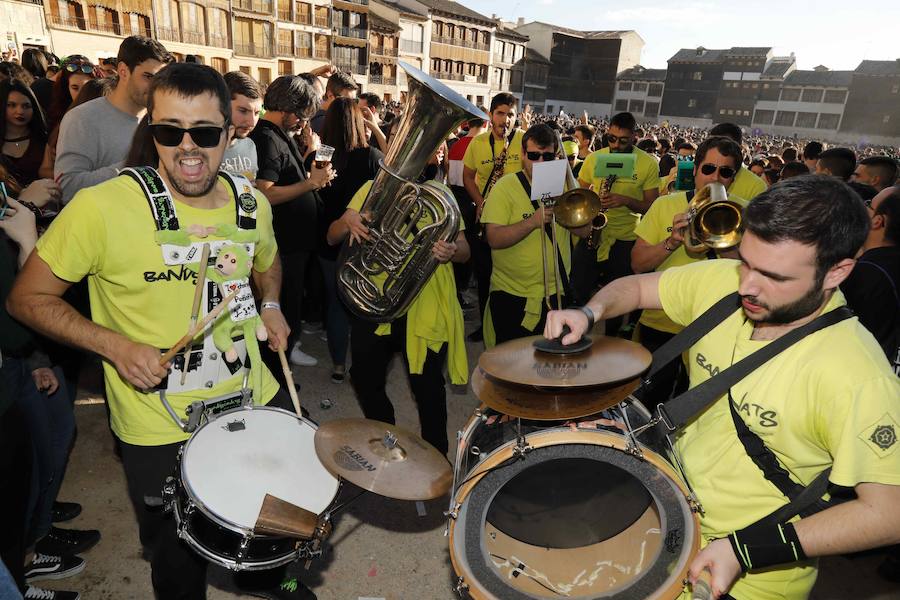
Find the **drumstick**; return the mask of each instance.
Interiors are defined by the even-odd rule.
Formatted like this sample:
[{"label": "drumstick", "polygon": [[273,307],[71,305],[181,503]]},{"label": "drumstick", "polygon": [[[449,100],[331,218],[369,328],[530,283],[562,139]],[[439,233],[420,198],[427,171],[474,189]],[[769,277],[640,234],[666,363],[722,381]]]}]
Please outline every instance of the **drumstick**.
[{"label": "drumstick", "polygon": [[[192,311],[189,326],[189,330],[195,326],[198,318],[200,306],[203,294],[203,289],[205,285],[206,273],[210,251],[209,243],[204,243],[201,256],[198,277],[193,300]],[[180,384],[184,385],[188,368],[188,364],[191,344],[185,347],[184,358],[184,362]]]},{"label": "drumstick", "polygon": [[292,373],[287,360],[284,349],[279,347],[278,354],[287,385],[289,394],[291,398],[295,411],[298,417],[302,417],[300,405],[293,379]]},{"label": "drumstick", "polygon": [[235,290],[227,296],[194,327],[160,358],[159,366],[164,366],[194,338],[198,332],[202,331],[207,325],[217,317],[236,296],[238,290]]},{"label": "drumstick", "polygon": [[714,597],[711,586],[711,572],[705,568],[700,574],[697,581],[692,584],[692,600],[713,600]]}]

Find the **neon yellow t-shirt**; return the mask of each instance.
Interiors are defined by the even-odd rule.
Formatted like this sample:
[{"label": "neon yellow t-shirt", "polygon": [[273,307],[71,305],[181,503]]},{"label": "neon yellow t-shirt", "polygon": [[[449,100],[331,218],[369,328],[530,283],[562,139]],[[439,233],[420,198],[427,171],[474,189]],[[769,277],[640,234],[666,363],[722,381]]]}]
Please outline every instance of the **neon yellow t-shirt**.
[{"label": "neon yellow t-shirt", "polygon": [[[531,232],[516,244],[507,248],[491,250],[493,264],[490,289],[506,292],[516,296],[528,298],[544,298],[544,282],[541,244],[545,244],[548,267],[549,291],[551,295],[556,293],[556,271],[557,261],[551,241],[542,228]],[[503,176],[490,192],[480,221],[485,224],[510,225],[528,219],[535,211],[517,175]],[[571,269],[571,234],[566,228],[556,224],[557,241],[564,266],[568,274]]]},{"label": "neon yellow t-shirt", "polygon": [[[876,431],[900,429],[900,380],[892,372],[878,343],[855,317],[814,333],[786,350],[736,384],[731,391],[739,414],[753,432],[760,436],[794,480],[806,486],[825,468],[833,466],[829,481],[849,488],[863,481],[900,486],[900,445],[895,436],[888,441],[874,435]],[[726,395],[680,431],[675,443],[688,478],[706,513],[700,519],[705,542],[750,525],[787,503],[787,499],[762,474],[746,453],[735,432]],[[719,259],[668,269],[662,275],[658,292],[667,315],[676,323],[684,327],[721,298],[739,288],[738,260]],[[768,343],[750,339],[754,325],[738,310],[689,350],[690,387],[694,387]],[[816,579],[816,560],[741,576],[730,593],[737,598],[777,600],[806,598]],[[838,290],[824,309],[830,311],[846,303]]]},{"label": "neon yellow t-shirt", "polygon": [[[660,184],[658,163],[653,157],[638,148],[632,149],[636,156],[634,173],[631,179],[617,179],[611,189],[611,193],[629,197],[638,200],[643,200],[644,191],[658,189]],[[633,212],[626,205],[606,211],[608,222],[604,229],[598,253],[598,261],[606,260],[609,249],[616,240],[631,241],[636,240],[635,227],[642,215]],[[590,184],[592,189],[598,192],[602,189],[604,180],[594,175],[599,154],[609,154],[609,148],[604,148],[590,154],[585,160],[579,173],[579,181]]]},{"label": "neon yellow t-shirt", "polygon": [[[479,192],[483,191],[493,169],[495,157],[499,157],[505,145],[505,139],[494,139],[494,152],[491,151],[491,131],[487,131],[475,137],[469,144],[466,150],[463,161],[464,166],[476,171],[476,182]],[[510,143],[504,168],[503,174],[511,174],[522,170],[522,139],[524,132],[517,129]]]},{"label": "neon yellow t-shirt", "polygon": [[729,195],[733,195],[748,201],[766,190],[767,188],[765,181],[756,175],[744,166],[741,166],[737,173],[733,182],[728,188]]},{"label": "neon yellow t-shirt", "polygon": [[[138,342],[158,348],[169,348],[184,335],[189,325],[197,273],[189,266],[168,266],[164,263],[161,248],[154,240],[155,224],[147,201],[135,180],[123,175],[78,192],[37,243],[37,252],[57,277],[74,283],[87,276],[93,321]],[[135,445],[152,446],[179,442],[190,436],[176,426],[162,405],[159,394],[139,391],[121,378],[111,363],[103,362],[113,432],[124,442]],[[257,226],[261,239],[255,246],[254,269],[266,272],[278,254],[272,227],[271,207],[263,195],[255,190],[257,202]],[[181,228],[194,224],[209,226],[235,222],[235,207],[233,198],[221,208],[206,210],[194,208],[174,200]],[[238,375],[208,388],[188,393],[167,394],[167,400],[180,416],[191,402],[215,397],[240,389],[242,376]],[[263,395],[255,400],[259,405],[268,402],[277,391],[277,383],[263,364]],[[231,198],[230,186],[220,180],[228,191]]]}]

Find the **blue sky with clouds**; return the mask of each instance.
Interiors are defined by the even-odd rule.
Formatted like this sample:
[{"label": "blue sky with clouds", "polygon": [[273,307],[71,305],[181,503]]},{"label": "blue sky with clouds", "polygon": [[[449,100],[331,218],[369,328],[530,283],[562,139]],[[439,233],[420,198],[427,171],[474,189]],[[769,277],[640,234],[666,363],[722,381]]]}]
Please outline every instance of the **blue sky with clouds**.
[{"label": "blue sky with clouds", "polygon": [[834,70],[853,70],[862,59],[889,60],[900,58],[900,0],[874,0],[849,2],[836,0],[805,0],[798,2],[728,2],[701,0],[690,2],[674,0],[579,1],[574,0],[456,0],[487,16],[495,14],[510,22],[524,16],[526,22],[536,20],[584,30],[608,29],[635,29],[645,41],[641,63],[646,67],[665,68],[667,59],[680,48],[725,48],[733,46],[772,46],[778,55],[796,54],[799,69],[811,69],[820,63]]}]

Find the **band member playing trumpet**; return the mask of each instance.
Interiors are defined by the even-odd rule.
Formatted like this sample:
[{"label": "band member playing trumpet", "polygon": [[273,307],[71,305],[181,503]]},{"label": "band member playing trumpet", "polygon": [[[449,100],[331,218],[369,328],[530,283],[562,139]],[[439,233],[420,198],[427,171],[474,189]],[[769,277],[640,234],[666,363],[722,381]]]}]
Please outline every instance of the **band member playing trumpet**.
[{"label": "band member playing trumpet", "polygon": [[[816,578],[816,557],[848,553],[900,542],[900,440],[900,383],[874,337],[853,316],[807,335],[748,374],[676,433],[675,447],[687,478],[703,508],[700,519],[704,546],[690,566],[691,580],[709,569],[714,595],[742,600],[794,600],[808,597]],[[616,280],[596,294],[586,307],[597,318],[613,317],[638,309],[663,310],[676,325],[686,326],[722,298],[737,291],[742,305],[688,350],[691,388],[698,386],[767,344],[846,304],[838,287],[850,274],[870,226],[864,203],[846,184],[829,176],[799,176],[773,187],[751,200],[743,213],[744,230],[737,260],[711,260]],[[828,467],[831,484],[853,488],[857,498],[799,518],[760,521],[789,503],[784,489],[807,486]],[[562,344],[577,342],[590,324],[585,311],[568,310],[549,313],[544,334],[550,339],[560,335],[564,324],[572,328]],[[757,446],[743,444],[751,435],[760,441]]]},{"label": "band member playing trumpet", "polygon": [[[632,273],[630,265],[630,252],[636,238],[634,230],[641,214],[645,213],[659,194],[659,182],[658,165],[655,159],[645,152],[635,147],[636,120],[631,113],[623,112],[613,116],[606,134],[610,145],[593,153],[586,158],[579,172],[578,180],[581,187],[589,187],[600,195],[603,208],[607,211],[608,222],[596,255],[597,264],[592,263],[576,269],[576,277],[573,283],[579,296],[585,298],[589,297],[598,283],[605,284]],[[631,179],[617,178],[610,187],[595,171],[598,155],[608,153],[630,153],[635,155],[635,168]],[[611,335],[616,335],[622,320],[617,318],[606,323],[606,331]]]},{"label": "band member playing trumpet", "polygon": [[[489,347],[501,342],[536,334],[542,330],[548,308],[544,298],[549,296],[551,305],[556,307],[557,285],[565,287],[571,268],[571,236],[569,229],[554,224],[558,244],[556,249],[546,230],[551,226],[552,208],[545,209],[531,199],[532,168],[535,162],[556,160],[558,151],[556,134],[546,124],[532,126],[522,137],[523,151],[521,173],[504,175],[490,192],[481,219],[485,226],[486,238],[492,250],[493,268],[488,306],[484,319],[485,344]],[[590,235],[590,224],[571,231],[578,236]]]},{"label": "band member playing trumpet", "polygon": [[[196,338],[197,351],[180,364],[160,364],[162,350],[176,343],[187,328],[192,307],[204,244],[217,250],[232,241],[252,239],[252,279],[262,301],[260,313],[272,349],[284,348],[290,330],[277,302],[281,286],[281,270],[269,203],[245,178],[218,172],[232,130],[230,94],[222,76],[209,66],[175,62],[159,71],[150,85],[147,118],[138,127],[128,165],[138,168],[79,192],[42,237],[24,267],[8,299],[9,311],[21,322],[50,337],[101,356],[112,429],[118,441],[130,497],[137,516],[141,541],[150,555],[153,588],[158,598],[189,600],[206,598],[206,561],[178,538],[174,519],[162,512],[162,489],[167,477],[173,474],[179,449],[189,436],[170,416],[160,399],[163,390],[173,410],[183,418],[190,403],[231,395],[239,397],[246,366],[244,346],[257,340],[241,341],[237,361],[229,364],[213,345],[211,331]],[[315,595],[296,581],[282,588],[283,567],[259,573],[242,581],[267,598],[315,599]],[[70,286],[85,277],[89,283],[92,321],[86,319],[61,297]],[[261,394],[253,399],[256,404],[275,403],[290,407],[290,401],[263,364],[250,366],[262,371]],[[257,312],[251,294],[238,296],[221,318]],[[201,297],[205,315],[223,299],[208,288]],[[160,242],[169,235],[183,236],[183,241]]]}]

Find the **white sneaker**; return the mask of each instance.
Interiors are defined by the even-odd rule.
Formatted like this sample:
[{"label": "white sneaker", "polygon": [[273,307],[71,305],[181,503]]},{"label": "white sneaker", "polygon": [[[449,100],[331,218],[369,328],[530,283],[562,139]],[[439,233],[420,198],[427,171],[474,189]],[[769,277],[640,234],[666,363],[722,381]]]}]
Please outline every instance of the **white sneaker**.
[{"label": "white sneaker", "polygon": [[297,342],[291,351],[289,359],[292,364],[299,366],[313,366],[317,365],[317,359],[301,350],[299,341]]}]

